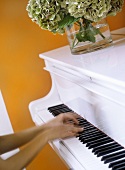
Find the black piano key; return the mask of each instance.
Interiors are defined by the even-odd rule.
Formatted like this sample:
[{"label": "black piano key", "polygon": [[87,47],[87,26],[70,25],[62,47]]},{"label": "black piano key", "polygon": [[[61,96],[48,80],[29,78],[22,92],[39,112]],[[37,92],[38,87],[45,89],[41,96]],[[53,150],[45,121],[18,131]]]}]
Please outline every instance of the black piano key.
[{"label": "black piano key", "polygon": [[[94,152],[94,154],[98,154],[100,152],[106,151],[106,150],[120,146],[119,144],[115,142],[116,143],[113,143],[109,145],[104,146],[100,148],[97,148]],[[122,146],[122,148],[123,148],[123,147]],[[92,152],[93,152],[93,151],[92,150]]]},{"label": "black piano key", "polygon": [[[93,137],[93,134],[88,134],[84,135],[84,133],[82,136],[82,134],[79,136],[78,137],[80,141],[86,139]],[[96,134],[96,136],[97,136],[97,135]]]},{"label": "black piano key", "polygon": [[[87,122],[85,122],[79,121],[79,123],[80,125],[91,126],[91,124]],[[94,126],[93,125],[93,127],[94,127]]]},{"label": "black piano key", "polygon": [[107,154],[111,154],[110,153],[122,150],[124,148],[121,146],[116,146],[118,147],[111,148],[106,150],[102,152],[99,152],[97,155],[97,157],[103,156]]},{"label": "black piano key", "polygon": [[[79,133],[79,137],[84,136],[90,135],[95,133],[99,133],[99,130],[93,126],[82,126],[84,127],[84,131],[83,131]],[[81,125],[80,127],[82,127]]]},{"label": "black piano key", "polygon": [[92,134],[94,133],[90,133],[86,134],[88,133],[85,134],[83,130],[82,134],[80,131],[78,138],[80,139],[78,140],[83,139],[91,139],[89,138],[94,137],[100,135],[100,133]]},{"label": "black piano key", "polygon": [[77,118],[79,122],[89,122],[87,120],[81,117],[79,117]]},{"label": "black piano key", "polygon": [[56,116],[60,114],[57,110],[55,110],[51,112],[54,116]]},{"label": "black piano key", "polygon": [[52,111],[55,110],[60,109],[58,108],[68,107],[63,104],[59,104],[61,105],[51,106],[53,107],[48,107],[48,110]]},{"label": "black piano key", "polygon": [[92,140],[88,141],[86,146],[88,147],[90,144],[94,144],[98,142],[105,141],[107,141],[109,138],[106,136],[101,136],[103,137],[99,137],[97,140],[96,138]]},{"label": "black piano key", "polygon": [[79,126],[83,126],[87,128],[94,128],[97,129],[95,127],[89,124],[82,123],[78,123]]},{"label": "black piano key", "polygon": [[110,158],[104,161],[105,164],[108,163],[112,162],[116,160],[118,160],[122,158],[125,158],[125,154],[120,154],[112,158]]},{"label": "black piano key", "polygon": [[104,138],[100,138],[96,140],[93,140],[87,143],[87,146],[92,145],[90,144],[101,143],[107,141],[109,141],[111,139],[113,141],[110,137],[106,136]]},{"label": "black piano key", "polygon": [[106,135],[102,134],[99,135],[90,137],[84,139],[83,144],[84,142],[84,144],[94,140],[96,140],[106,137]]},{"label": "black piano key", "polygon": [[67,108],[69,107],[64,104],[61,105],[57,105],[57,109]]},{"label": "black piano key", "polygon": [[[79,137],[82,137],[83,135],[83,137],[91,135],[96,133],[100,133],[96,130],[94,129],[85,129],[83,126],[84,130],[85,131],[79,132]],[[81,126],[80,125],[80,127],[81,127]]]},{"label": "black piano key", "polygon": [[123,163],[119,163],[111,168],[113,169],[111,170],[116,170],[121,167],[125,167],[125,162],[121,162]]},{"label": "black piano key", "polygon": [[[90,136],[89,134],[88,136],[84,138],[84,142],[86,143],[96,140],[106,137],[107,136],[102,134],[98,133],[100,134],[96,133],[98,134],[92,135]],[[78,136],[82,138],[82,134],[81,136]]]},{"label": "black piano key", "polygon": [[89,130],[84,130],[84,134],[91,133],[93,133],[100,132],[96,129],[87,129]]},{"label": "black piano key", "polygon": [[79,122],[89,123],[88,122],[86,119],[79,117],[77,118]]},{"label": "black piano key", "polygon": [[79,125],[80,127],[84,127],[84,130],[87,130],[85,131],[93,129],[94,130],[98,130],[96,128],[91,126]]},{"label": "black piano key", "polygon": [[86,132],[92,129],[93,130],[100,132],[102,131],[100,131],[96,128],[91,126],[87,126],[83,125],[84,129],[85,131],[86,129],[85,133]]},{"label": "black piano key", "polygon": [[90,124],[90,121],[89,123],[86,119],[79,117],[76,119],[78,119],[80,123],[85,123]]},{"label": "black piano key", "polygon": [[[54,110],[58,112],[58,114],[63,113],[65,113],[64,109],[56,109],[58,110]],[[52,110],[52,112],[53,112],[53,111]]]},{"label": "black piano key", "polygon": [[84,125],[86,127],[92,127],[96,129],[97,129],[97,128],[88,122],[79,122],[79,125]]},{"label": "black piano key", "polygon": [[100,134],[101,133],[96,130],[92,130],[94,131],[83,131],[83,132],[80,137],[80,138],[84,137],[82,138],[86,137],[86,138],[90,136],[90,135],[93,136]]},{"label": "black piano key", "polygon": [[49,112],[53,114],[55,116],[56,116],[62,113],[71,112],[73,110],[71,110],[67,107],[66,106],[62,107],[62,105],[58,105],[60,106],[56,106],[49,108],[48,107]]},{"label": "black piano key", "polygon": [[88,127],[92,127],[96,129],[95,127],[91,125],[86,123],[81,123],[80,121],[79,125],[81,126]]},{"label": "black piano key", "polygon": [[104,147],[109,146],[117,142],[115,142],[114,140],[114,142],[105,144],[105,145],[98,146],[92,149],[92,152],[94,152],[99,149],[103,149]]},{"label": "black piano key", "polygon": [[116,169],[118,170],[125,170],[125,166],[123,166],[118,168]]},{"label": "black piano key", "polygon": [[118,170],[125,170],[125,166],[123,166],[118,168],[116,169]]},{"label": "black piano key", "polygon": [[59,114],[68,112],[72,112],[72,110],[66,107],[60,108],[56,107],[58,108],[51,109],[47,109],[50,111],[48,112],[54,113],[52,112],[57,111]]},{"label": "black piano key", "polygon": [[125,157],[125,150],[121,151],[118,152],[114,153],[113,153],[109,155],[107,155],[103,157],[102,158],[101,160],[105,162],[103,163],[108,163],[114,161]]},{"label": "black piano key", "polygon": [[90,146],[88,145],[93,144],[99,142],[106,141],[111,138],[108,137],[107,135],[107,137],[96,140],[91,140],[93,141],[88,142],[86,146]]},{"label": "black piano key", "polygon": [[87,129],[88,128],[95,128],[96,130],[96,128],[92,126],[79,123],[78,124],[78,125]]},{"label": "black piano key", "polygon": [[96,143],[96,142],[88,145],[87,147],[90,149],[98,146],[104,145],[104,144],[113,142],[113,139],[108,138],[106,141],[104,140],[101,141]]},{"label": "black piano key", "polygon": [[120,160],[113,162],[109,164],[109,168],[113,167],[118,164],[121,163],[125,163],[125,159],[121,159],[123,160]]},{"label": "black piano key", "polygon": [[82,136],[78,139],[84,144],[87,144],[87,142],[85,142],[85,139],[91,139],[89,138],[95,136],[99,136],[97,134],[93,135],[92,133],[91,137],[90,135],[86,136]]},{"label": "black piano key", "polygon": [[80,120],[79,124],[82,125],[86,126],[87,128],[87,126],[96,128],[94,126],[88,122],[81,122]]},{"label": "black piano key", "polygon": [[84,127],[84,131],[93,130],[97,130],[93,127],[80,126],[80,127]]},{"label": "black piano key", "polygon": [[72,110],[68,108],[64,107],[64,108],[58,110],[62,111],[63,112],[61,113],[72,112]]},{"label": "black piano key", "polygon": [[97,130],[95,127],[91,126],[87,126],[83,124],[77,124],[81,127],[84,127],[84,129],[89,130],[89,129],[93,129]]},{"label": "black piano key", "polygon": [[97,130],[94,126],[88,125],[90,126],[87,126],[83,124],[84,125],[80,125],[80,126],[84,126],[85,129],[93,128],[93,129]]},{"label": "black piano key", "polygon": [[83,131],[83,132],[80,136],[79,138],[81,139],[84,138],[89,138],[100,135],[101,133],[99,131],[95,131],[92,133],[93,132],[85,133],[85,131]]},{"label": "black piano key", "polygon": [[83,125],[87,127],[94,127],[96,130],[97,128],[90,123],[85,121],[86,122],[82,121],[77,120],[79,121],[79,125]]},{"label": "black piano key", "polygon": [[81,117],[79,117],[77,118],[79,122],[86,122],[84,123],[89,122],[87,120]]},{"label": "black piano key", "polygon": [[82,125],[86,126],[95,127],[93,125],[88,122],[79,122],[79,124],[84,124]]}]

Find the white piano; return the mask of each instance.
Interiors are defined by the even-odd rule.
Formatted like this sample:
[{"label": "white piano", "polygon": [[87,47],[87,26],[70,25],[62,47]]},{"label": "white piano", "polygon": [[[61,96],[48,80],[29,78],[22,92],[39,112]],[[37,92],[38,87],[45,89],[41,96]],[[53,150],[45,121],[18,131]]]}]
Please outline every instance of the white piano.
[{"label": "white piano", "polygon": [[72,55],[70,52],[69,46],[62,47],[39,55],[45,62],[45,67],[44,69],[50,73],[52,81],[52,87],[48,95],[40,99],[31,102],[29,107],[33,122],[38,126],[54,117],[52,112],[57,113],[64,112],[69,110],[77,112],[84,119],[80,120],[81,126],[85,127],[85,132],[78,137],[62,140],[57,140],[50,143],[55,151],[65,162],[69,169],[78,170],[106,170],[110,169],[115,170],[125,170],[125,100],[125,27],[112,32],[112,36],[114,41],[111,47],[100,50],[90,53],[79,55]]}]

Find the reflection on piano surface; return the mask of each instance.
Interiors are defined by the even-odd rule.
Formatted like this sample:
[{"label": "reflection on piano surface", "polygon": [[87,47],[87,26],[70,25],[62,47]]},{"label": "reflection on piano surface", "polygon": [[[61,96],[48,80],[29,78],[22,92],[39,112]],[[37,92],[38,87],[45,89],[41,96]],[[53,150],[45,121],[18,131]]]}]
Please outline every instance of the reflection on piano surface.
[{"label": "reflection on piano surface", "polygon": [[[78,137],[69,138],[64,140],[60,139],[52,142],[51,145],[56,152],[64,161],[68,167],[77,170],[125,170],[125,38],[119,39],[115,38],[114,46],[100,51],[88,54],[84,54],[79,56],[72,56],[70,53],[69,47],[63,47],[40,55],[41,58],[45,60],[46,67],[44,69],[50,72],[52,80],[52,87],[50,93],[45,97],[32,102],[31,102],[29,107],[33,121],[38,125],[48,121],[61,113],[68,112],[75,112],[82,117],[78,119],[80,127],[84,126],[84,132],[80,133]],[[121,31],[125,33],[125,27],[124,29],[116,30],[116,33]]]}]

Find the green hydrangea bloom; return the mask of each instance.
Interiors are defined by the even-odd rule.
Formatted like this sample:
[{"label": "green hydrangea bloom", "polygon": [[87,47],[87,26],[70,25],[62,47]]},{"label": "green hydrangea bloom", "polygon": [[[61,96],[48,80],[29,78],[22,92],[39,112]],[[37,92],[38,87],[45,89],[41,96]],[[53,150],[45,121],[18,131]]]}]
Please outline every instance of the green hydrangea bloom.
[{"label": "green hydrangea bloom", "polygon": [[108,14],[109,15],[115,15],[122,10],[123,4],[124,4],[124,0],[111,0],[111,8]]},{"label": "green hydrangea bloom", "polygon": [[111,8],[111,0],[69,0],[67,1],[68,5],[68,11],[70,14],[76,18],[80,17],[84,17],[86,19],[90,20],[94,22],[96,22],[106,17],[108,12]]},{"label": "green hydrangea bloom", "polygon": [[61,0],[29,0],[28,4],[26,9],[27,9],[29,17],[33,20],[32,21],[36,23],[43,29],[51,31],[55,33],[57,32],[60,33],[64,33],[64,29],[60,28],[58,28],[58,24],[60,20],[61,21],[67,13],[66,9],[66,5],[65,1]]},{"label": "green hydrangea bloom", "polygon": [[[65,27],[73,20],[75,22],[74,17],[76,20],[82,18],[84,22],[84,20],[88,20],[92,22],[97,22],[104,18],[105,18],[109,15],[115,15],[120,11],[121,11],[124,1],[125,0],[29,0],[27,7],[28,14],[32,21],[36,23],[43,29],[48,30],[54,33],[58,33],[63,34],[65,31]],[[61,25],[60,27],[60,23],[61,21]]]}]

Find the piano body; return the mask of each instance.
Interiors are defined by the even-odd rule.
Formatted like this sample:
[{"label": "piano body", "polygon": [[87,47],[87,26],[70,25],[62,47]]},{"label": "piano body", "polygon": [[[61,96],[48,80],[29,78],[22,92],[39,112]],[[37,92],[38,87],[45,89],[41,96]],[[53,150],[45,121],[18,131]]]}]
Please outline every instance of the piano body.
[{"label": "piano body", "polygon": [[[31,102],[29,106],[30,112],[33,120],[36,125],[39,125],[53,118],[53,115],[49,112],[48,108],[52,108],[59,105],[65,108],[68,108],[82,116],[84,121],[86,121],[91,125],[101,132],[107,135],[102,138],[95,138],[99,136],[94,137],[95,130],[91,131],[91,129],[86,137],[85,135],[84,141],[88,137],[93,137],[91,141],[87,140],[91,143],[92,142],[97,142],[101,139],[102,143],[103,147],[96,146],[98,153],[101,153],[98,151],[103,151],[107,152],[105,155],[97,156],[93,151],[94,148],[88,148],[86,142],[85,144],[78,139],[80,138],[74,138],[62,140],[57,140],[50,143],[53,148],[56,152],[64,161],[69,168],[76,170],[100,170],[115,169],[119,170],[121,169],[125,169],[125,149],[124,151],[125,143],[125,36],[121,34],[125,34],[125,28],[121,28],[123,29],[116,30],[112,32],[113,37],[114,41],[113,46],[90,53],[79,55],[72,55],[68,46],[63,47],[47,52],[40,54],[40,58],[45,60],[45,70],[49,71],[52,81],[52,87],[48,95],[40,99]],[[102,161],[102,157],[106,157],[108,155],[109,157],[107,163]],[[109,141],[107,148],[107,150],[105,150],[107,143],[103,143],[107,137]],[[114,141],[110,141],[111,138]],[[114,147],[116,150],[112,150]],[[116,147],[114,145],[115,142]]]}]

